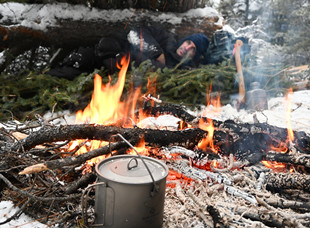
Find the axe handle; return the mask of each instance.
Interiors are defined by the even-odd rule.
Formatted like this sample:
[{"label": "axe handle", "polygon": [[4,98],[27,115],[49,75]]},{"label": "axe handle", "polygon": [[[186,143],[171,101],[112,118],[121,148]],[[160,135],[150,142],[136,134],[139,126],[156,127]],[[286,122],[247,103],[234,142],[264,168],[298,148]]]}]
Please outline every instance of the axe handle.
[{"label": "axe handle", "polygon": [[244,43],[240,40],[237,40],[235,46],[235,60],[237,72],[239,79],[239,101],[240,103],[244,103],[245,101],[245,87],[243,74],[242,69],[240,53],[241,47],[243,44]]}]

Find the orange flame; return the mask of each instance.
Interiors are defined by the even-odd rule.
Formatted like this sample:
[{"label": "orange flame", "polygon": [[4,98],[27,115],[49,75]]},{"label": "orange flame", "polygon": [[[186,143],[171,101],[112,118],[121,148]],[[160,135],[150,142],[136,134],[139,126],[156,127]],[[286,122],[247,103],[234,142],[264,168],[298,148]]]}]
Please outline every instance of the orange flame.
[{"label": "orange flame", "polygon": [[286,99],[288,103],[286,113],[286,120],[287,126],[288,138],[289,142],[293,142],[294,138],[294,133],[292,129],[291,122],[290,113],[291,115],[291,108],[293,95],[293,91],[294,90],[290,89],[287,95]]},{"label": "orange flame", "polygon": [[[141,138],[140,142],[134,147],[137,152],[141,155],[148,156],[149,154],[148,150],[145,145],[145,141],[144,138]],[[137,155],[135,151],[132,148],[128,153],[133,155]]]},{"label": "orange flame", "polygon": [[[287,102],[286,111],[286,117],[287,131],[288,135],[286,141],[287,142],[279,142],[278,147],[275,147],[271,146],[270,150],[277,151],[282,153],[286,153],[288,149],[288,143],[289,143],[293,142],[294,138],[294,133],[291,126],[291,120],[290,116],[291,112],[291,107],[293,95],[293,91],[294,90],[290,89],[286,97],[286,104]],[[286,164],[281,163],[277,162],[266,161],[262,161],[262,162],[265,166],[274,170],[275,171],[285,171],[286,169]]]},{"label": "orange flame", "polygon": [[198,144],[198,148],[204,150],[205,150],[208,148],[209,148],[213,151],[216,152],[215,148],[214,147],[213,137],[214,133],[214,127],[212,119],[207,119],[207,122],[209,123],[204,122],[204,120],[202,119],[200,119],[199,124],[199,128],[208,132],[208,135],[201,140]]},{"label": "orange flame", "polygon": [[212,87],[212,85],[211,84],[208,90],[207,88],[206,97],[206,103],[207,107],[205,108],[201,114],[202,116],[206,116],[211,114],[215,115],[215,116],[221,112],[221,104],[220,99],[221,95],[222,94],[218,93],[214,96],[211,95]]},{"label": "orange flame", "polygon": [[266,167],[271,169],[275,172],[285,172],[286,170],[286,164],[281,163],[274,161],[261,161]]},{"label": "orange flame", "polygon": [[[136,89],[135,93],[131,93],[126,101],[121,101],[121,97],[124,89],[126,74],[128,68],[129,62],[129,58],[123,57],[121,61],[121,66],[119,74],[118,81],[112,86],[111,81],[105,85],[102,84],[102,78],[97,74],[95,75],[94,82],[94,89],[93,93],[92,98],[88,106],[83,110],[79,110],[76,114],[76,123],[90,123],[106,125],[117,123],[119,120],[123,121],[127,120],[127,117],[130,115],[134,122],[137,118],[134,113],[136,104],[140,93],[140,89]],[[87,143],[79,149],[76,153],[77,154],[85,153],[103,146],[108,144],[106,142],[95,140],[91,140],[93,141]],[[71,151],[84,141],[80,140],[77,140],[70,143],[69,148]],[[103,155],[102,157],[93,159],[87,163],[90,165],[97,163],[101,159],[105,158]],[[128,126],[132,126],[132,122],[130,125],[128,122]],[[125,121],[121,124],[126,124]]]},{"label": "orange flame", "polygon": [[77,122],[87,122],[99,124],[105,124],[105,125],[113,123],[117,120],[122,116],[126,115],[124,102],[121,102],[120,100],[123,90],[125,82],[126,73],[128,68],[129,63],[129,59],[123,58],[121,62],[122,67],[119,73],[119,77],[117,82],[115,85],[111,85],[111,83],[104,85],[102,83],[102,78],[97,74],[95,75],[94,82],[94,89],[91,101],[87,107],[83,111],[79,110],[76,115]]}]

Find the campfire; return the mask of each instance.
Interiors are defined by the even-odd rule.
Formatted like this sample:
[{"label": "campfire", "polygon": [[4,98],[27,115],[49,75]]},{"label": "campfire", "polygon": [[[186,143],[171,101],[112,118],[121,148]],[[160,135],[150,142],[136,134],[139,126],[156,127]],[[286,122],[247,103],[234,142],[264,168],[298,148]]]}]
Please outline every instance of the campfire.
[{"label": "campfire", "polygon": [[[157,160],[168,166],[169,170],[166,185],[163,220],[163,227],[300,227],[309,227],[309,199],[310,179],[308,175],[310,166],[310,138],[305,132],[293,131],[290,122],[292,91],[287,94],[287,129],[261,123],[251,124],[238,123],[232,120],[224,121],[207,118],[210,106],[196,115],[191,114],[184,107],[172,104],[166,104],[156,95],[156,91],[152,87],[143,95],[138,87],[123,97],[124,84],[129,61],[125,57],[122,61],[118,81],[114,84],[110,83],[103,85],[100,75],[95,75],[92,100],[86,108],[76,113],[76,124],[56,126],[50,124],[48,120],[41,119],[41,125],[15,126],[15,130],[1,129],[1,152],[2,157],[0,175],[2,195],[2,200],[10,200],[37,220],[50,226],[62,224],[62,227],[78,226],[83,227],[92,227],[95,219],[95,188],[97,175],[94,167],[100,162],[115,156],[125,154],[137,154]],[[211,104],[216,112],[220,112],[220,97],[213,99],[209,96],[206,104]]]}]

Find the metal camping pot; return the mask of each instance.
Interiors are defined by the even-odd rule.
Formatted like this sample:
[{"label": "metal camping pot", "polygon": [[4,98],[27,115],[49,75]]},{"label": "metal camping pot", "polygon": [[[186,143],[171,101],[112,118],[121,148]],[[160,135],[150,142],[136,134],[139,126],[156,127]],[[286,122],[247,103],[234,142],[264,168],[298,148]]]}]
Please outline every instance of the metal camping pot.
[{"label": "metal camping pot", "polygon": [[99,185],[96,186],[95,205],[95,227],[132,228],[158,228],[162,227],[163,219],[165,191],[166,185],[166,179],[168,175],[168,167],[163,163],[153,158],[143,156],[127,155],[120,155],[107,158],[96,165],[96,170],[98,177],[98,181]]},{"label": "metal camping pot", "polygon": [[265,90],[262,89],[258,86],[260,86],[259,82],[252,82],[250,88],[250,92],[249,90],[246,94],[246,104],[248,109],[253,110],[259,111],[263,110],[267,110],[268,108],[267,94]]}]

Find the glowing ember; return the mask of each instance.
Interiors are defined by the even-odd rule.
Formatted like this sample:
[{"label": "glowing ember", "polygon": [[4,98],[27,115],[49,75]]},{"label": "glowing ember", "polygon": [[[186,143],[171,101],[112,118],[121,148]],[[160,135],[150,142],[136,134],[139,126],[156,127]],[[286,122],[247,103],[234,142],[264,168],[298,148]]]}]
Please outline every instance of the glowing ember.
[{"label": "glowing ember", "polygon": [[286,164],[281,163],[274,161],[262,161],[262,162],[266,167],[271,169],[275,172],[286,172],[287,169]]}]

